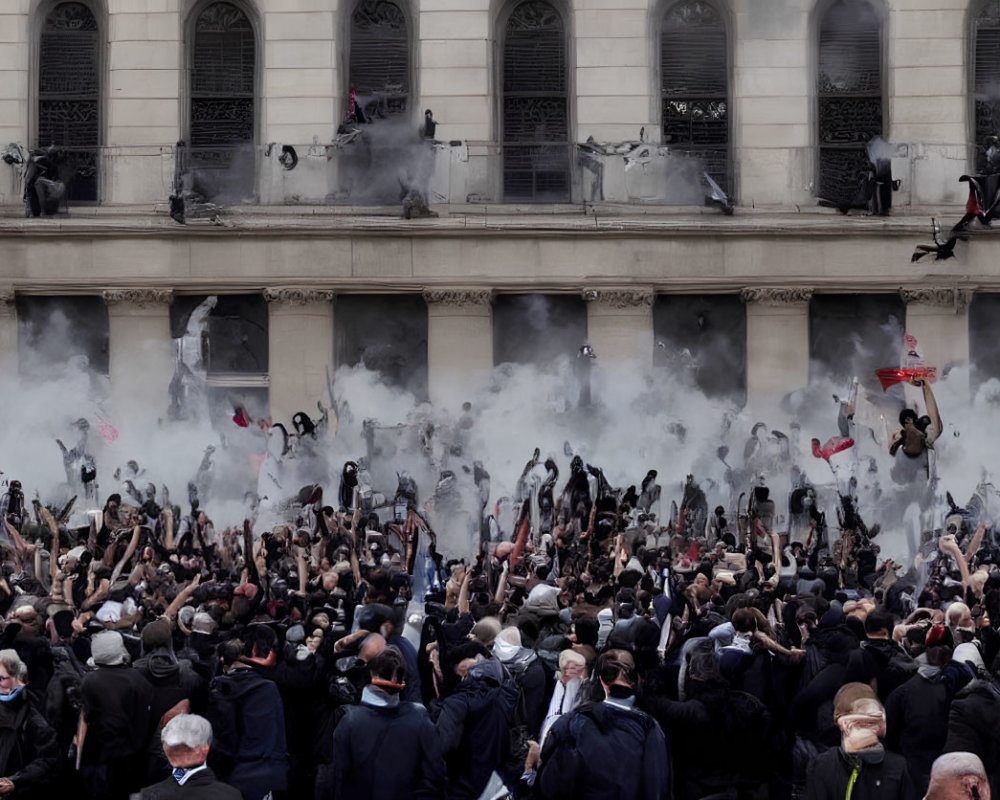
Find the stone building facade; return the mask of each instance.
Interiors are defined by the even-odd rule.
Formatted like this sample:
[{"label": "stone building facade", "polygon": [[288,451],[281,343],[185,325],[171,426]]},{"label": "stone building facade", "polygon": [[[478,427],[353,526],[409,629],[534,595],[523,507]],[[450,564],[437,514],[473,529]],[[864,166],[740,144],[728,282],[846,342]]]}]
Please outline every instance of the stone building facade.
[{"label": "stone building facade", "polygon": [[[50,218],[24,219],[19,166],[0,167],[0,352],[15,357],[38,298],[90,296],[106,308],[107,369],[112,385],[129,382],[140,404],[162,398],[173,371],[180,305],[210,294],[246,299],[267,335],[257,365],[219,371],[217,383],[262,391],[276,420],[325,396],[327,367],[357,359],[341,342],[355,302],[405,301],[422,339],[426,391],[432,400],[455,401],[483,383],[496,362],[498,298],[527,295],[570,298],[600,363],[652,366],[678,308],[734,308],[733,347],[743,353],[742,391],[751,407],[807,384],[825,298],[865,297],[899,312],[932,364],[975,361],[970,314],[989,322],[999,283],[996,242],[977,230],[950,261],[909,261],[915,244],[930,241],[932,216],[948,227],[961,216],[967,193],[958,176],[979,171],[1000,97],[1000,5],[994,0],[128,0],[4,0],[0,5],[0,140],[28,148],[56,144],[69,153],[70,210]],[[822,195],[852,187],[867,162],[865,144],[878,135],[899,185],[890,216],[840,213],[817,203]],[[179,166],[226,172],[224,213],[179,225],[167,213]],[[370,188],[418,178],[437,217],[408,220]],[[734,216],[703,205],[702,168],[730,195]],[[360,106],[372,144],[350,141],[344,116]],[[436,123],[432,143],[417,134],[428,108]]]}]

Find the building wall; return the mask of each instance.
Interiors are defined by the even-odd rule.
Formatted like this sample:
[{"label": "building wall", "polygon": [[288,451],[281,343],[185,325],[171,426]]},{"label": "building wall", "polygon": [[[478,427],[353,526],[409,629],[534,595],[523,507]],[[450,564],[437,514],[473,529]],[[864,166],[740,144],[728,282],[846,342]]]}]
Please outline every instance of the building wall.
[{"label": "building wall", "polygon": [[[816,5],[812,0],[730,0],[727,9],[731,29],[733,146],[739,202],[752,207],[810,205],[814,196]],[[321,201],[330,185],[329,144],[346,108],[346,41],[351,7],[335,0],[247,0],[242,4],[257,22],[259,37],[258,189],[262,202]],[[887,5],[885,33],[886,138],[898,146],[893,172],[904,182],[896,204],[922,205],[959,202],[962,194],[955,180],[969,160],[968,0],[895,0]],[[104,203],[111,204],[155,203],[171,192],[174,143],[184,135],[188,22],[203,4],[187,0],[108,0],[104,26],[105,104]],[[486,0],[417,0],[410,4],[415,93],[411,108],[415,128],[425,107],[434,109],[440,141],[462,141],[462,149],[449,153],[448,201],[463,201],[471,195],[496,200],[499,59],[498,38],[504,5]],[[657,32],[666,3],[649,0],[577,0],[562,6],[570,35],[572,137],[577,141],[620,142],[640,139],[656,143],[660,136]],[[33,64],[38,27],[47,7],[31,0],[8,0],[0,16],[0,139],[33,144]],[[291,144],[302,149],[305,163],[297,176],[282,175],[267,143]],[[14,203],[16,192],[10,174],[0,178],[0,203]],[[613,194],[621,158],[606,161],[605,183]]]},{"label": "building wall", "polygon": [[[892,0],[886,3],[884,36],[885,138],[894,144],[893,172],[903,182],[891,217],[843,216],[815,206],[817,7],[813,0],[718,0],[731,22],[731,154],[735,165],[736,213],[632,201],[621,155],[604,157],[605,200],[574,206],[517,206],[501,203],[499,123],[499,28],[507,6],[497,0],[415,0],[407,7],[412,34],[412,127],[430,107],[438,121],[434,187],[439,219],[403,221],[392,210],[325,205],[345,166],[345,150],[330,145],[347,106],[348,0],[239,0],[258,28],[257,206],[236,209],[216,222],[176,226],[165,213],[173,184],[177,140],[185,136],[188,21],[204,4],[193,0],[92,0],[103,16],[104,99],[101,203],[49,219],[23,220],[16,171],[0,164],[0,345],[17,340],[14,295],[103,295],[113,304],[111,365],[149,345],[162,383],[170,356],[162,345],[169,303],[179,294],[264,292],[274,334],[269,343],[272,410],[281,415],[312,404],[324,385],[338,294],[400,292],[423,297],[428,305],[428,395],[439,400],[484,381],[492,365],[492,299],[499,293],[564,293],[587,299],[588,332],[598,353],[647,369],[653,360],[653,306],[657,294],[739,294],[746,303],[748,403],[766,403],[808,381],[808,302],[815,293],[905,292],[912,324],[934,340],[933,357],[952,363],[968,360],[966,308],[973,291],[998,291],[997,248],[987,235],[959,247],[959,262],[908,261],[916,242],[929,242],[931,214],[947,223],[962,212],[964,187],[956,178],[971,166],[968,46],[969,3],[964,0]],[[573,0],[561,5],[569,37],[571,136],[577,142],[659,141],[658,29],[666,5],[650,0]],[[31,0],[6,0],[0,10],[0,140],[34,145],[37,29],[48,5]],[[277,161],[282,143],[296,146],[300,165],[289,173]],[[584,198],[584,173],[575,165],[574,200]]]}]

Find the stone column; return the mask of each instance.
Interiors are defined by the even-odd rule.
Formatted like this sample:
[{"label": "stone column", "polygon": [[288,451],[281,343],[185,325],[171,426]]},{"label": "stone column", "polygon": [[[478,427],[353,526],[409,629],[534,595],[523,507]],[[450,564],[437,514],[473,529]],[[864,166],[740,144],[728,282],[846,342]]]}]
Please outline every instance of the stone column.
[{"label": "stone column", "polygon": [[906,303],[906,332],[915,336],[927,366],[937,366],[939,377],[947,365],[966,365],[969,361],[968,309],[971,299],[971,291],[962,289],[941,287],[900,289],[901,296]]},{"label": "stone column", "polygon": [[175,351],[171,336],[169,308],[173,298],[173,291],[161,288],[123,288],[103,291],[103,298],[108,307],[109,323],[109,372],[111,389],[112,423],[127,442],[141,438],[143,429],[165,416],[169,403],[169,386],[175,370]]},{"label": "stone column", "polygon": [[793,288],[748,288],[741,291],[741,296],[747,307],[747,406],[752,412],[765,413],[773,410],[775,404],[786,394],[807,385],[809,378],[809,304],[813,289]]},{"label": "stone column", "polygon": [[472,289],[433,289],[422,292],[428,307],[428,390],[432,402],[457,411],[463,402],[486,383],[493,368],[493,349],[492,290]]},{"label": "stone column", "polygon": [[653,309],[654,291],[650,288],[635,288],[587,290],[582,294],[587,303],[587,338],[596,353],[596,366],[600,369],[621,365],[640,369],[647,372],[652,369],[654,352]]},{"label": "stone column", "polygon": [[0,287],[0,374],[11,376],[17,375],[18,369],[18,331],[15,301],[15,293],[12,287]]},{"label": "stone column", "polygon": [[270,378],[269,401],[271,418],[276,422],[281,422],[291,431],[291,418],[299,410],[314,418],[318,414],[317,401],[329,406],[326,371],[333,368],[334,322],[334,291],[299,287],[266,288],[263,293],[269,305],[268,330],[269,352],[268,366]]}]

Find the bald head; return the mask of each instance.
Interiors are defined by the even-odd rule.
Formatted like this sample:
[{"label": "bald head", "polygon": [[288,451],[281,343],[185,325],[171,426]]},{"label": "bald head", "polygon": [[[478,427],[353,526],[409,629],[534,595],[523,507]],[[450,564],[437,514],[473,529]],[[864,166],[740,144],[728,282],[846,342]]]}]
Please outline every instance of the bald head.
[{"label": "bald head", "polygon": [[988,777],[982,761],[977,755],[969,752],[953,752],[941,756],[933,763],[929,787],[924,800],[971,800],[975,798],[982,800],[990,800],[990,789]]},{"label": "bald head", "polygon": [[386,648],[386,640],[381,634],[373,633],[365,637],[358,652],[358,658],[366,663],[369,663]]}]

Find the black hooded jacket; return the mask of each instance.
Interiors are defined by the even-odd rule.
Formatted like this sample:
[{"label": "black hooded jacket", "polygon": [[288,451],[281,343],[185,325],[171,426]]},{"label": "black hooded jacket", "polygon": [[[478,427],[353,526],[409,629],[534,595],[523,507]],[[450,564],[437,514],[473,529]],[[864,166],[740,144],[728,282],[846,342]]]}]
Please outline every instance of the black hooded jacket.
[{"label": "black hooded jacket", "polygon": [[498,659],[490,659],[473,666],[451,695],[442,702],[436,725],[447,767],[449,800],[471,800],[480,796],[487,784],[493,771],[503,769],[510,756],[510,731],[518,698],[518,686]]}]

